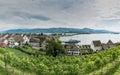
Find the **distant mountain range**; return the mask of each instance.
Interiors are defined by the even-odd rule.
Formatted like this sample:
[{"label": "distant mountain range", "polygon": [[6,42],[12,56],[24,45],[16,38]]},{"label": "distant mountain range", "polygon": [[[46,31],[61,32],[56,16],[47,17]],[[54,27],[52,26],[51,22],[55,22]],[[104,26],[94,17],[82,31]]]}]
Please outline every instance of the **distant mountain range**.
[{"label": "distant mountain range", "polygon": [[85,34],[99,33],[116,33],[118,32],[114,32],[106,30],[98,30],[87,28],[80,29],[74,28],[46,28],[42,29],[38,28],[34,28],[36,29],[13,29],[1,32],[4,33],[72,33]]}]

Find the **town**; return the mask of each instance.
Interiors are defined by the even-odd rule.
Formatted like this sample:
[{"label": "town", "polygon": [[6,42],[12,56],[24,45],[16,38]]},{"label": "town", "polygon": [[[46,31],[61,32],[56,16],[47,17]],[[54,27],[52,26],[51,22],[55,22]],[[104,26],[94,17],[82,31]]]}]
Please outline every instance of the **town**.
[{"label": "town", "polygon": [[[48,39],[57,38],[57,36],[50,35],[36,34],[11,34],[7,33],[5,34],[0,34],[0,47],[4,48],[8,47],[10,48],[14,48],[16,46],[23,47],[26,43],[30,45],[33,49],[38,50],[42,49],[45,50],[46,48],[46,43],[47,45],[46,40]],[[103,43],[99,40],[95,40],[91,41],[91,44],[89,45],[78,45],[77,43],[81,41],[74,40],[70,40],[72,41],[68,41],[63,44],[62,44],[66,51],[67,51],[67,55],[76,56],[87,54],[89,54],[100,51],[104,50],[108,50],[108,49],[112,48],[117,45],[117,43],[113,43],[112,40],[108,40],[108,42],[107,43]],[[75,42],[76,41],[78,42]]]}]

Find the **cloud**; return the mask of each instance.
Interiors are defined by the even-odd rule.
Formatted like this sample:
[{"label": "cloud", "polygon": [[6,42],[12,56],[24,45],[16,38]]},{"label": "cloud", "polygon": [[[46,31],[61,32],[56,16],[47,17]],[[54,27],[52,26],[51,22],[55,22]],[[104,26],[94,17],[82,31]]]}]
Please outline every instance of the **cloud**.
[{"label": "cloud", "polygon": [[[116,30],[113,28],[117,27],[120,25],[120,5],[120,1],[118,0],[0,0],[0,11],[1,9],[0,16],[0,23],[1,29],[5,28],[6,26],[6,29],[21,28],[36,28],[61,27],[67,27],[78,28],[82,28],[86,27],[98,29],[107,29]],[[110,27],[114,27],[112,28],[108,28]]]},{"label": "cloud", "polygon": [[38,19],[44,21],[50,20],[50,18],[40,15],[34,15],[27,13],[19,12],[15,12],[14,11],[13,16],[23,17],[22,18],[28,19],[32,19],[33,18],[34,19]]}]

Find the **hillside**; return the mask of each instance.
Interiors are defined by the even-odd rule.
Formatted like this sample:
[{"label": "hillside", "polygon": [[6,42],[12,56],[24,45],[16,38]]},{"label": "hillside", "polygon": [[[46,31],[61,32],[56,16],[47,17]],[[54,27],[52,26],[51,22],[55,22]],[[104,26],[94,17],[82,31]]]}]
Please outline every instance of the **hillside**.
[{"label": "hillside", "polygon": [[[59,56],[55,58],[54,57],[50,57],[45,55],[41,55],[37,57],[26,54],[20,51],[15,49],[5,48],[0,48],[0,69],[3,70],[0,74],[5,75],[3,74],[8,73],[8,75],[14,74],[17,75],[23,75],[21,74],[30,75],[47,75],[45,74],[54,75],[70,75],[68,74],[75,75],[94,75],[92,74],[101,75],[119,75],[120,73],[120,46],[117,46],[117,47],[107,50],[92,54],[83,56]],[[6,61],[7,65],[7,71],[5,71],[5,65],[4,65]]]},{"label": "hillside", "polygon": [[40,28],[36,29],[15,29],[4,31],[2,32],[5,33],[73,33],[84,34],[97,33],[115,33],[115,32],[104,30],[98,30],[87,28],[80,29],[74,28],[50,28],[46,29],[48,28],[44,29],[38,29]]}]

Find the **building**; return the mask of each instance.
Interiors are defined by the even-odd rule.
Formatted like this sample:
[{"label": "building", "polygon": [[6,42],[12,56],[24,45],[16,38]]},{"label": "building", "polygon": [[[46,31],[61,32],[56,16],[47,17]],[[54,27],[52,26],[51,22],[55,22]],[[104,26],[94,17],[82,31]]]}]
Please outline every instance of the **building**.
[{"label": "building", "polygon": [[81,55],[84,54],[88,53],[92,53],[93,51],[90,46],[91,45],[81,45],[79,46]]},{"label": "building", "polygon": [[16,35],[11,35],[10,37],[10,35],[7,37],[6,38],[8,41],[8,47],[14,48],[12,47],[16,46],[23,46],[26,42],[30,42],[29,41],[28,37],[24,35],[23,37],[21,34],[14,34]]},{"label": "building", "polygon": [[8,41],[6,39],[2,39],[0,42],[0,47],[6,48],[8,44]]},{"label": "building", "polygon": [[110,39],[107,43],[108,48],[113,48],[115,45]]},{"label": "building", "polygon": [[112,48],[116,45],[110,40],[105,44],[105,43],[102,44],[103,50],[106,50],[110,48]]},{"label": "building", "polygon": [[40,42],[39,38],[31,37],[33,38],[30,38],[29,44],[32,48],[36,49],[40,49]]},{"label": "building", "polygon": [[13,37],[10,37],[8,40],[8,47],[13,48],[15,45],[15,41]]},{"label": "building", "polygon": [[101,41],[99,40],[95,40],[97,41],[92,41],[91,47],[93,50],[94,51],[107,50],[114,47],[115,46],[115,42],[114,44],[110,39],[107,43],[101,43]]},{"label": "building", "polygon": [[95,40],[97,41],[92,41],[91,45],[91,49],[95,52],[95,51],[99,51],[102,50],[102,44],[100,40]]},{"label": "building", "polygon": [[29,43],[30,40],[29,37],[28,37],[25,35],[23,35],[23,44],[28,43]]},{"label": "building", "polygon": [[47,37],[45,36],[40,36],[39,39],[40,40],[39,44],[42,49],[45,49]]},{"label": "building", "polygon": [[78,46],[74,44],[65,44],[65,46],[64,46],[67,51],[68,55],[79,55],[80,53],[80,51],[78,50],[80,50]]}]

